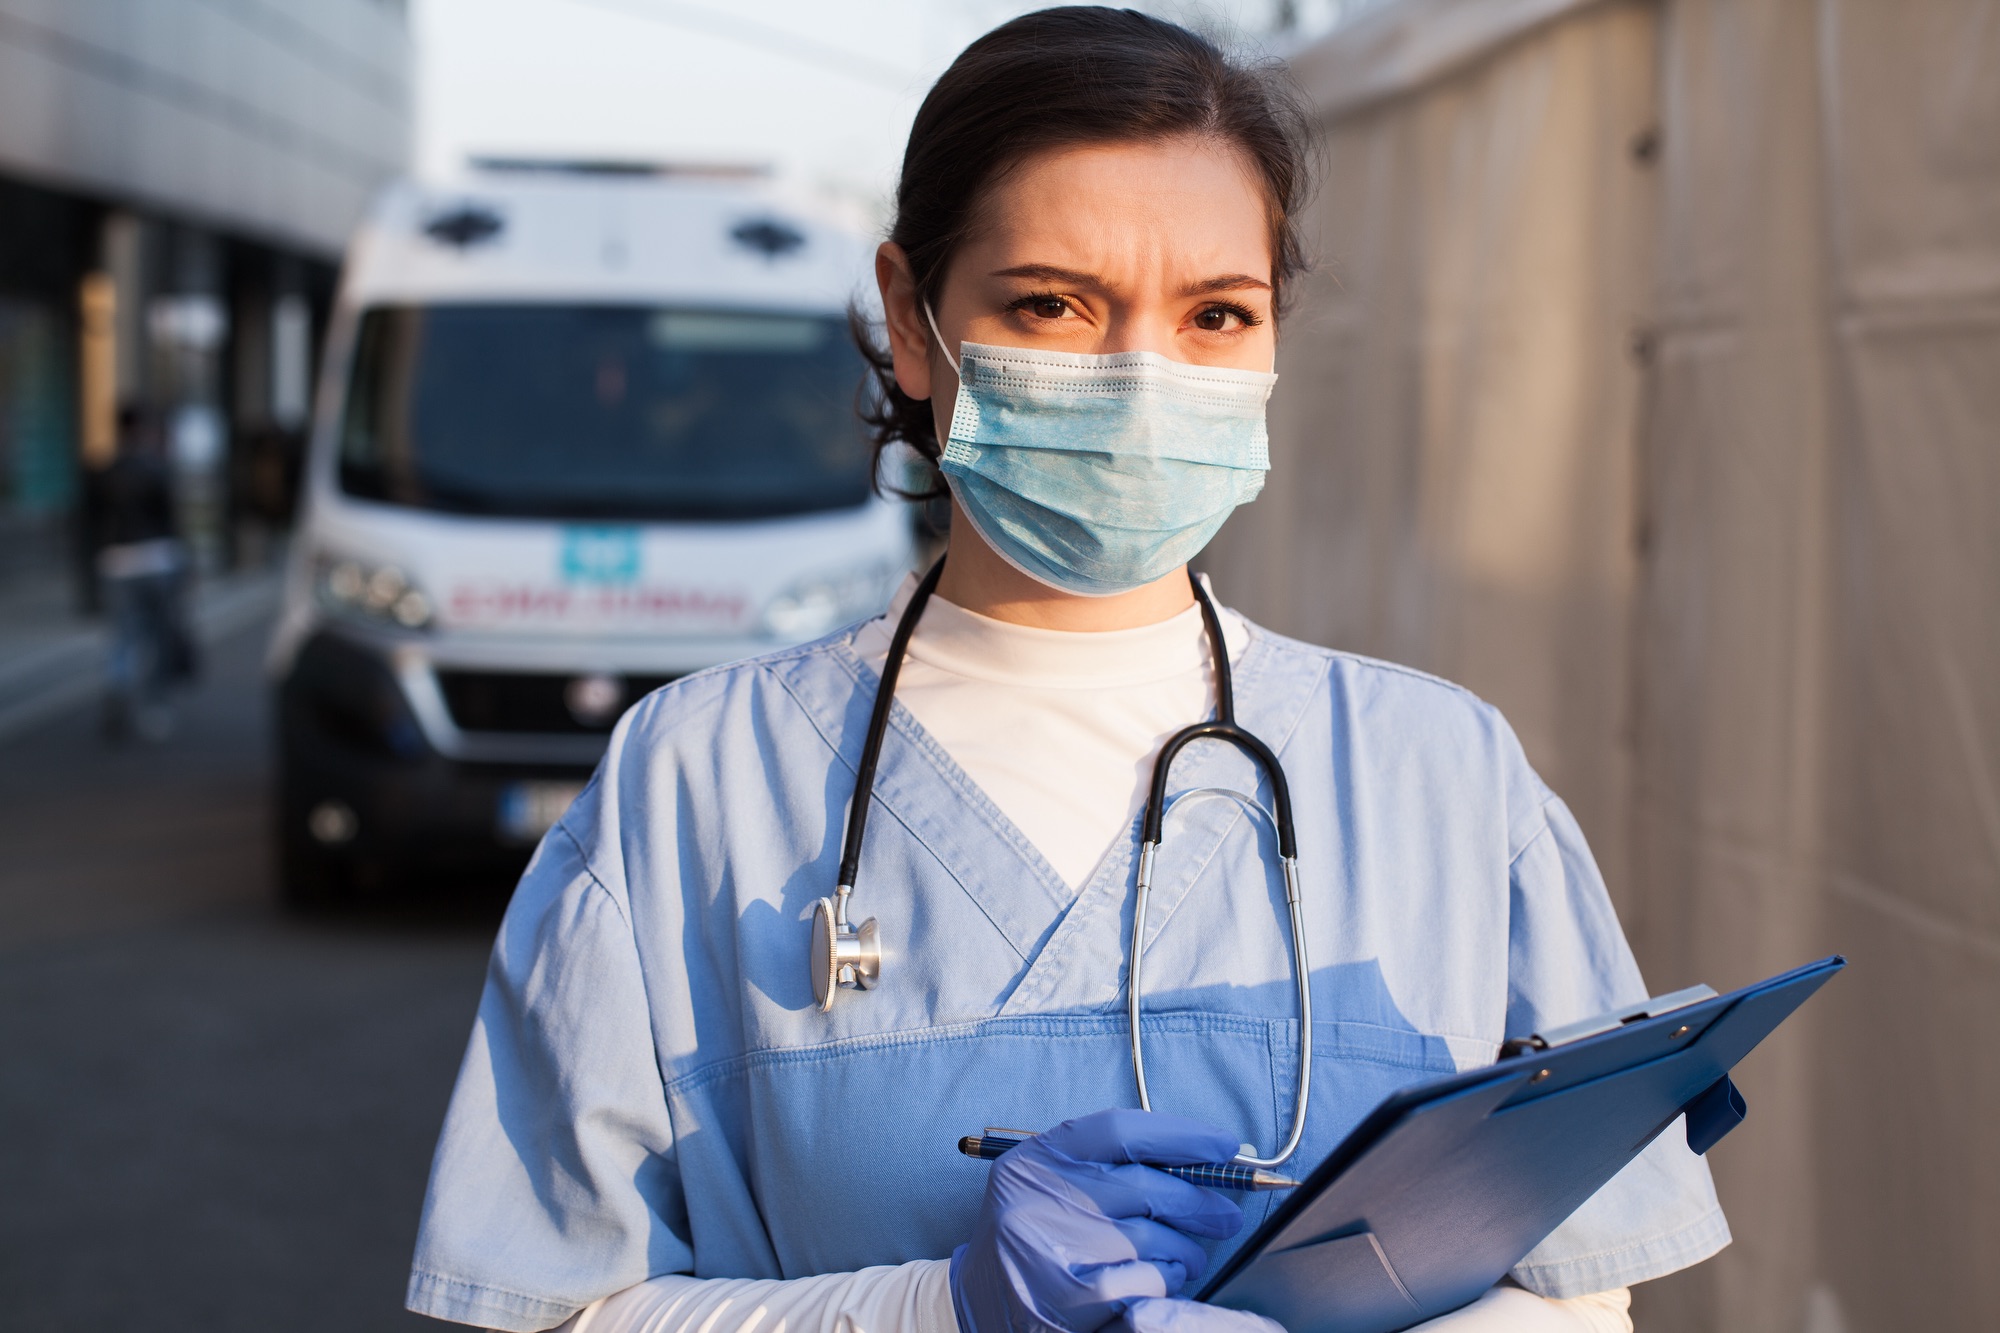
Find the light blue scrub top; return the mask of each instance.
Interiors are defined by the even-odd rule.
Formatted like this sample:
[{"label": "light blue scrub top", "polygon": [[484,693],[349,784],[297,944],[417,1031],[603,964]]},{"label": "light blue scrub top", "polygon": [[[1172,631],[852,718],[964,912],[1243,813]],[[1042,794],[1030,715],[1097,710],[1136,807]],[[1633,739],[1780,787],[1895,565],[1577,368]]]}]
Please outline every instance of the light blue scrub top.
[{"label": "light blue scrub top", "polygon": [[[550,1327],[594,1299],[660,1274],[786,1278],[945,1256],[970,1235],[989,1167],[956,1152],[957,1137],[989,1124],[1036,1127],[1134,1100],[1122,986],[1138,825],[1121,835],[1081,891],[1072,890],[899,704],[886,734],[854,908],[880,920],[885,958],[880,986],[816,1011],[808,973],[809,909],[832,886],[876,678],[855,654],[851,630],[815,644],[699,673],[654,692],[624,718],[591,785],[542,843],[506,914],[433,1168],[408,1295],[412,1310],[511,1331]],[[1387,1093],[1416,1080],[1493,1061],[1503,1039],[1579,1019],[1647,994],[1590,854],[1568,810],[1537,778],[1499,713],[1459,688],[1416,672],[1287,640],[1253,626],[1235,671],[1239,719],[1281,755],[1295,803],[1315,1009],[1313,1101],[1298,1164],[1314,1164]],[[1155,1106],[1214,1122],[1269,1151],[1290,1124],[1297,1051],[1286,910],[1269,837],[1233,806],[1210,801],[1183,811],[1160,854],[1147,941],[1146,1042]],[[1514,1276],[1546,1296],[1582,1295],[1661,1275],[1709,1256],[1729,1240],[1706,1167],[1672,1128],[1529,1255]],[[1183,752],[1171,785],[1267,789],[1237,750],[1205,741]],[[1229,1253],[1278,1201],[1246,1196],[1247,1223]]]}]

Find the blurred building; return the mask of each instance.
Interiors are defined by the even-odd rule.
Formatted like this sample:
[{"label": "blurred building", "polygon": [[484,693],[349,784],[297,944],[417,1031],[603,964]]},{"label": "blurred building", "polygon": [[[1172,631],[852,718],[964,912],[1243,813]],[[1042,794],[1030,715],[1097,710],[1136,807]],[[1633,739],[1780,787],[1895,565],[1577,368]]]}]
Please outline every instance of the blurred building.
[{"label": "blurred building", "polygon": [[139,408],[164,440],[175,469],[184,530],[209,569],[236,558],[238,543],[282,519],[309,405],[312,363],[341,245],[378,185],[405,168],[409,133],[410,55],[404,0],[0,0],[0,580],[80,571],[88,534],[81,510],[89,472],[112,457],[120,408]]},{"label": "blurred building", "polygon": [[1732,987],[1837,949],[1854,965],[1742,1070],[1750,1118],[1710,1156],[1737,1242],[1712,1262],[1638,1290],[1634,1311],[1644,1332],[1839,1333],[1996,1325],[1987,1272],[2000,1248],[2000,1039],[2000,325],[2000,11],[1984,0],[1405,0],[1376,7],[1293,60],[1318,115],[1328,173],[1310,221],[1320,264],[1286,322],[1271,428],[1276,485],[1225,529],[1209,562],[1231,602],[1283,632],[1436,670],[1496,702],[1588,832],[1651,984]]}]

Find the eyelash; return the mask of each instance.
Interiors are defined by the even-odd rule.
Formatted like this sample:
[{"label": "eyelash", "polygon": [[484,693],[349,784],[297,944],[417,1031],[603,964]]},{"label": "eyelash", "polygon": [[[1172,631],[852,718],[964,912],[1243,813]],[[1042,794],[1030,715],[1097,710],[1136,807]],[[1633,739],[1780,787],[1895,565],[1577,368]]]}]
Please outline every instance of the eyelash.
[{"label": "eyelash", "polygon": [[[1221,310],[1236,317],[1245,328],[1255,327],[1264,322],[1258,314],[1242,304],[1229,301],[1217,301],[1203,307],[1203,313],[1210,310]],[[1065,297],[1053,292],[1037,292],[1022,296],[1009,303],[1006,309],[1011,312],[1028,310],[1035,306],[1048,303],[1060,303],[1067,309],[1069,304]]]},{"label": "eyelash", "polygon": [[1244,305],[1228,301],[1212,302],[1204,308],[1203,313],[1212,310],[1222,310],[1237,317],[1244,327],[1255,327],[1262,323],[1261,317]]},{"label": "eyelash", "polygon": [[1048,303],[1057,303],[1063,305],[1065,309],[1069,309],[1069,303],[1065,298],[1055,292],[1033,292],[1020,297],[1009,303],[1006,308],[1008,312],[1026,311],[1035,306]]}]

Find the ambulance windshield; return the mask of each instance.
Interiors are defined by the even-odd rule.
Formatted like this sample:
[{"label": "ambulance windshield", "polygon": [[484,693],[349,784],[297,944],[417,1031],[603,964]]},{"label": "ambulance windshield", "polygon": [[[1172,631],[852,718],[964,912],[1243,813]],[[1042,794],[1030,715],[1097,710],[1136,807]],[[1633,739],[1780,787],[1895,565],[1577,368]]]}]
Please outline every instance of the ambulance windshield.
[{"label": "ambulance windshield", "polygon": [[630,305],[466,304],[373,307],[361,319],[340,436],[339,475],[342,490],[357,497],[429,509],[512,517],[719,520],[765,518],[857,506],[870,494],[871,458],[854,414],[862,365],[838,316],[636,307]]}]

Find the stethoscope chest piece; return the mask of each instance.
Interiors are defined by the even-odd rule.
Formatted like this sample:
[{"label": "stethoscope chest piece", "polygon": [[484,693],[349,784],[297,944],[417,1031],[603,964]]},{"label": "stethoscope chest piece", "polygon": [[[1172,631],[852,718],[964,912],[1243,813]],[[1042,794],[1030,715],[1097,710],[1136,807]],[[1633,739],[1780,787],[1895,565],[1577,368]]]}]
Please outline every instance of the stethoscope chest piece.
[{"label": "stethoscope chest piece", "polygon": [[872,917],[856,927],[849,923],[848,904],[860,871],[859,861],[877,767],[901,665],[917,620],[940,579],[944,564],[940,558],[916,588],[899,621],[885,659],[858,766],[855,794],[850,803],[835,896],[816,900],[813,910],[810,966],[813,991],[818,1011],[829,1012],[839,989],[867,990],[880,980],[882,960],[877,923]]},{"label": "stethoscope chest piece", "polygon": [[839,988],[866,990],[879,979],[882,967],[878,923],[871,917],[857,928],[847,922],[845,908],[851,889],[843,887],[836,898],[818,898],[813,907],[811,952],[812,980],[815,1002],[821,1012],[829,1011]]}]

